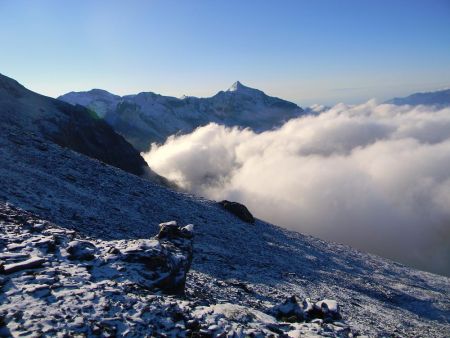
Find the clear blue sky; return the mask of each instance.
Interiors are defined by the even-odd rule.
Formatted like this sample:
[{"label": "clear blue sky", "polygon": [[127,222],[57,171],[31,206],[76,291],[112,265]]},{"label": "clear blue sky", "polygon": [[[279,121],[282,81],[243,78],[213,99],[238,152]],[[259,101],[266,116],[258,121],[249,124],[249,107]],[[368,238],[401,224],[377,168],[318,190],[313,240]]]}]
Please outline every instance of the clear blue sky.
[{"label": "clear blue sky", "polygon": [[50,96],[56,96],[72,90],[103,88],[118,94],[126,94],[147,91],[176,96],[186,95],[208,96],[228,87],[236,80],[306,106],[312,103],[360,102],[373,97],[384,99],[421,90],[431,90],[450,86],[450,0],[389,0],[357,1],[335,0],[287,1],[273,0],[173,1],[53,0],[0,0],[0,72],[16,79],[31,89]]}]

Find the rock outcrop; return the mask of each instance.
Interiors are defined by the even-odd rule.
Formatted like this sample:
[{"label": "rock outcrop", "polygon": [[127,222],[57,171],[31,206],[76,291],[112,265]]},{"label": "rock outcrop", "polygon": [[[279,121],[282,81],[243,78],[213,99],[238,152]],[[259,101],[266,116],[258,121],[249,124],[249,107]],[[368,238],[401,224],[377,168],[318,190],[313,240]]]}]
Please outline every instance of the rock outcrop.
[{"label": "rock outcrop", "polygon": [[236,216],[242,220],[248,223],[254,223],[255,221],[254,217],[253,216],[247,208],[246,206],[237,202],[232,202],[225,200],[222,201],[218,203],[223,207],[223,208]]},{"label": "rock outcrop", "polygon": [[290,322],[299,322],[310,321],[318,319],[328,322],[336,321],[342,319],[338,303],[334,300],[326,299],[318,301],[314,303],[309,299],[305,299],[301,303],[296,296],[291,296],[281,303],[273,307],[270,312],[274,317],[280,320]]}]

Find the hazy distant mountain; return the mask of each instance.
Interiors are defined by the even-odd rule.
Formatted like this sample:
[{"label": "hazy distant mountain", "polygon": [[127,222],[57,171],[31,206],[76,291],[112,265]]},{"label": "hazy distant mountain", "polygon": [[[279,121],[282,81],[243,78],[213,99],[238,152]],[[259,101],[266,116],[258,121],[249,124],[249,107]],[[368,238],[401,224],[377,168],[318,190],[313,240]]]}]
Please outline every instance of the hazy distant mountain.
[{"label": "hazy distant mountain", "polygon": [[108,122],[117,132],[121,134],[140,151],[148,150],[151,142],[163,142],[168,136],[178,133],[187,133],[200,126],[213,122],[229,126],[249,127],[257,132],[268,130],[280,125],[285,121],[304,113],[303,109],[293,103],[274,97],[268,96],[262,91],[245,86],[238,81],[225,91],[221,91],[209,98],[201,98],[186,96],[179,98],[164,96],[149,92],[144,92],[134,95],[128,95],[121,97],[99,89],[95,89],[85,92],[73,92],[60,96],[59,99],[69,103],[83,105],[94,111]]},{"label": "hazy distant mountain", "polygon": [[150,171],[147,164],[140,155],[123,137],[119,135],[106,123],[93,112],[80,105],[76,106],[32,92],[21,85],[17,81],[0,74],[0,130],[12,125],[19,127],[22,133],[30,133],[44,137],[60,145],[137,175],[142,175]]},{"label": "hazy distant mountain", "polygon": [[430,92],[425,92],[415,93],[406,97],[396,98],[386,101],[386,103],[398,105],[430,105],[443,107],[446,106],[450,106],[450,89],[441,90]]}]

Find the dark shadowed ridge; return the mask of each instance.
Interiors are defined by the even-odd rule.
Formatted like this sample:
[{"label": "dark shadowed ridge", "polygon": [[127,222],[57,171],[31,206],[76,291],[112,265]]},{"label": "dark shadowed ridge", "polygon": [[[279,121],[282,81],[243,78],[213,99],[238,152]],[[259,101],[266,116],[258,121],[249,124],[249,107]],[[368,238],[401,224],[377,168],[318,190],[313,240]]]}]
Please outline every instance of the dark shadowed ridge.
[{"label": "dark shadowed ridge", "polygon": [[14,80],[0,74],[0,111],[1,123],[16,125],[40,135],[60,145],[124,170],[130,173],[141,176],[150,174],[157,178],[156,174],[152,173],[145,161],[135,149],[121,136],[116,133],[110,126],[97,116],[94,112],[79,105],[74,106],[70,104],[32,92]]}]

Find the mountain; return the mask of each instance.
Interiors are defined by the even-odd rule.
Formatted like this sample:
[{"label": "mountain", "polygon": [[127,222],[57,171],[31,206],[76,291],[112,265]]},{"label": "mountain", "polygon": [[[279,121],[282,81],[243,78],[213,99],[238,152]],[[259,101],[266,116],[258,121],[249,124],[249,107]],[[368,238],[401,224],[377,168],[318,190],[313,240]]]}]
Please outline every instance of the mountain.
[{"label": "mountain", "polygon": [[0,74],[0,130],[10,125],[14,125],[20,128],[34,133],[65,147],[137,175],[150,177],[163,182],[164,180],[152,172],[142,157],[123,137],[119,135],[103,120],[98,117],[95,112],[80,105],[74,106],[65,102],[37,94],[27,89],[14,80]]},{"label": "mountain", "polygon": [[95,89],[85,92],[71,92],[57,98],[69,103],[82,105],[94,111],[112,126],[115,131],[122,135],[137,149],[141,151],[147,151],[152,142],[164,142],[168,136],[180,133],[188,133],[200,126],[213,122],[228,126],[237,126],[245,128],[250,128],[257,132],[268,130],[280,125],[285,121],[304,113],[303,109],[293,103],[274,97],[268,96],[262,91],[245,86],[238,81],[225,91],[221,91],[209,98],[201,98],[186,96],[179,98],[164,96],[149,92],[144,92],[134,95],[128,95],[121,97],[99,89]]},{"label": "mountain", "polygon": [[450,106],[450,89],[441,90],[430,92],[425,92],[415,93],[411,95],[404,97],[398,98],[394,98],[385,102],[385,103],[397,105],[430,105],[439,107],[443,107]]},{"label": "mountain", "polygon": [[0,336],[34,335],[39,336],[167,336],[228,337],[265,336],[354,337],[362,335],[390,337],[447,337],[450,330],[450,278],[412,269],[400,264],[341,245],[286,230],[258,219],[253,223],[244,222],[218,203],[172,190],[91,158],[59,144],[60,127],[69,121],[76,123],[76,116],[89,114],[84,109],[68,114],[55,101],[25,91],[14,82],[2,80],[0,150]]}]

